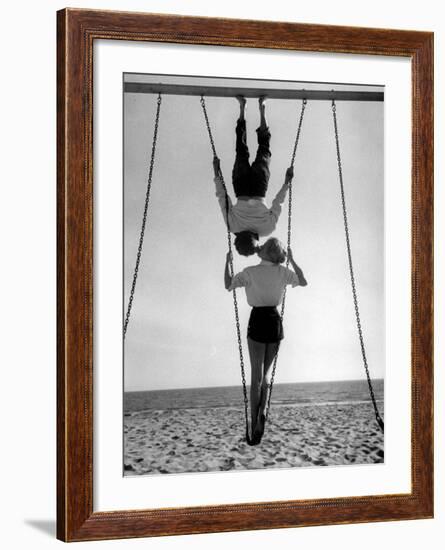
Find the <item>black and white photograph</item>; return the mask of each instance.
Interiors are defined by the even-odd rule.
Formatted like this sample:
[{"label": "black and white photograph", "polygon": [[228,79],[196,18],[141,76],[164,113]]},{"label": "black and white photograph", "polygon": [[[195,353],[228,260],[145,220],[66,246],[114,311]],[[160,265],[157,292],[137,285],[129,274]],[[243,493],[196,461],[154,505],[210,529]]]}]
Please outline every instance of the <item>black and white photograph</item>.
[{"label": "black and white photograph", "polygon": [[356,465],[384,463],[385,275],[384,86],[347,83],[256,80],[196,76],[123,73],[123,286],[124,476]]},{"label": "black and white photograph", "polygon": [[436,549],[445,535],[445,447],[444,442],[445,356],[445,248],[440,244],[445,232],[445,134],[443,120],[445,30],[442,3],[426,0],[420,6],[380,0],[358,5],[349,1],[259,2],[184,0],[77,0],[74,5],[48,0],[3,4],[2,44],[4,84],[1,89],[3,143],[2,246],[3,332],[3,424],[2,537],[5,549],[55,550],[62,543],[95,543],[105,550],[148,546],[149,550],[209,550],[272,550],[372,550],[403,546],[403,550]]}]

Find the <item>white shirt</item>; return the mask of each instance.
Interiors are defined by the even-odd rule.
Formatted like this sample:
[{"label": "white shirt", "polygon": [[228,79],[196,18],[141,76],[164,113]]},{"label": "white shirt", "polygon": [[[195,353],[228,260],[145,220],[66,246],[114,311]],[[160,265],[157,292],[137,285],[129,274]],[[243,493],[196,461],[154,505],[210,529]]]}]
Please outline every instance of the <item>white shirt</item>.
[{"label": "white shirt", "polygon": [[233,290],[234,288],[245,287],[248,304],[252,307],[277,306],[281,303],[286,285],[290,285],[293,287],[300,285],[300,281],[297,274],[284,266],[263,260],[257,266],[250,266],[234,276],[228,290]]},{"label": "white shirt", "polygon": [[238,233],[244,231],[251,231],[256,233],[260,236],[265,236],[269,235],[275,230],[278,219],[282,210],[281,206],[285,199],[289,185],[285,183],[277,194],[270,209],[265,203],[264,199],[238,200],[234,206],[229,196],[228,199],[228,216],[227,213],[226,196],[221,178],[217,176],[214,180],[216,187],[216,194],[223,214],[224,220],[232,233]]}]

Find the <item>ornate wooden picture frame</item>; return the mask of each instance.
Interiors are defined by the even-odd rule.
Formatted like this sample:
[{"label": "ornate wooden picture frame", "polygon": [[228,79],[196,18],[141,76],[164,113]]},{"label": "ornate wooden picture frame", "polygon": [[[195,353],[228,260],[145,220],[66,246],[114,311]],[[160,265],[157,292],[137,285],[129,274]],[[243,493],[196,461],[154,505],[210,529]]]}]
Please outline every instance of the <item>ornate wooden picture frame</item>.
[{"label": "ornate wooden picture frame", "polygon": [[[57,537],[64,541],[76,541],[275,528],[425,518],[433,517],[433,154],[433,33],[424,32],[190,17],[121,12],[66,9],[58,12],[57,94],[58,192],[58,379]],[[93,207],[93,45],[95,40],[116,40],[286,50],[291,51],[379,55],[410,58],[412,74],[412,132],[411,351],[411,489],[410,493],[220,505],[157,509],[106,511],[93,511]]]}]

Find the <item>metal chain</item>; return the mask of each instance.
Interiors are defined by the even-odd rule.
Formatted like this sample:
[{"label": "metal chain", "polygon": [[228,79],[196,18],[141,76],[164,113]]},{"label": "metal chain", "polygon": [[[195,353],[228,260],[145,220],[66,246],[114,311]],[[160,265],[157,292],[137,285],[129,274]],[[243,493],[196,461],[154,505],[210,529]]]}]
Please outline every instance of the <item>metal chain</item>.
[{"label": "metal chain", "polygon": [[360,317],[357,292],[353,267],[349,228],[343,179],[338,130],[335,100],[332,100],[332,107],[337,156],[337,161],[339,177],[343,215],[346,242],[350,276],[352,291],[355,314],[358,333],[362,357],[367,379],[368,385],[377,423],[383,432],[384,430],[384,423],[379,413],[374,393],[369,371],[364,342],[363,334]]},{"label": "metal chain", "polygon": [[[236,331],[238,344],[243,390],[246,430],[246,437],[248,444],[252,443],[249,434],[248,409],[249,405],[247,393],[247,389],[242,341],[240,325],[238,304],[236,291],[234,288],[232,292],[236,325]],[[229,270],[232,278],[234,275],[234,271],[231,236],[228,217],[229,213],[229,199],[226,185],[221,170],[219,173],[225,194],[226,204],[227,232],[227,239],[229,255]],[[214,159],[218,158],[209,120],[204,96],[201,96],[200,102],[202,107]]]},{"label": "metal chain", "polygon": [[[299,142],[303,119],[307,103],[307,99],[303,99],[299,119],[297,131],[292,153],[290,166],[294,166],[297,148]],[[288,200],[288,217],[287,240],[287,248],[289,251],[291,244],[292,213],[292,182],[289,183]],[[280,343],[279,341],[277,352],[274,359],[272,370],[269,392],[265,418],[265,423],[269,417],[270,406],[273,387],[279,351],[280,347]],[[280,316],[281,322],[283,322],[285,309],[286,293],[286,288],[285,286],[282,302]],[[286,264],[287,269],[289,265],[289,255],[287,255]]]},{"label": "metal chain", "polygon": [[157,100],[157,106],[152,144],[151,157],[147,182],[144,208],[141,228],[135,266],[130,294],[123,330],[123,336],[125,338],[130,318],[136,285],[143,246],[144,235],[146,226],[148,209],[152,179],[155,157],[159,123],[160,111],[162,98],[160,93]]}]

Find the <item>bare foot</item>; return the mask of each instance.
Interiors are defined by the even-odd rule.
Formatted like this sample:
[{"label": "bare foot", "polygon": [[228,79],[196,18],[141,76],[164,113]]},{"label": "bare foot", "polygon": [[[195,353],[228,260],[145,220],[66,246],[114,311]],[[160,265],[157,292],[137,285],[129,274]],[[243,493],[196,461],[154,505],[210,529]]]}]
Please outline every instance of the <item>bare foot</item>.
[{"label": "bare foot", "polygon": [[260,96],[259,99],[259,104],[260,110],[265,109],[265,105],[267,100],[267,96]]},{"label": "bare foot", "polygon": [[264,414],[259,414],[258,417],[257,422],[253,431],[252,435],[252,439],[255,445],[260,443],[264,433],[265,427],[265,418]]},{"label": "bare foot", "polygon": [[260,120],[260,125],[262,128],[266,128],[267,124],[265,112],[266,102],[266,96],[261,96],[259,99]]},{"label": "bare foot", "polygon": [[240,107],[240,118],[243,119],[244,119],[245,110],[246,104],[246,99],[245,97],[240,95],[241,96],[236,96],[237,101],[238,100]]},{"label": "bare foot", "polygon": [[257,426],[262,435],[263,434],[265,429],[265,424],[266,420],[265,415],[264,413],[260,413],[258,417]]}]

